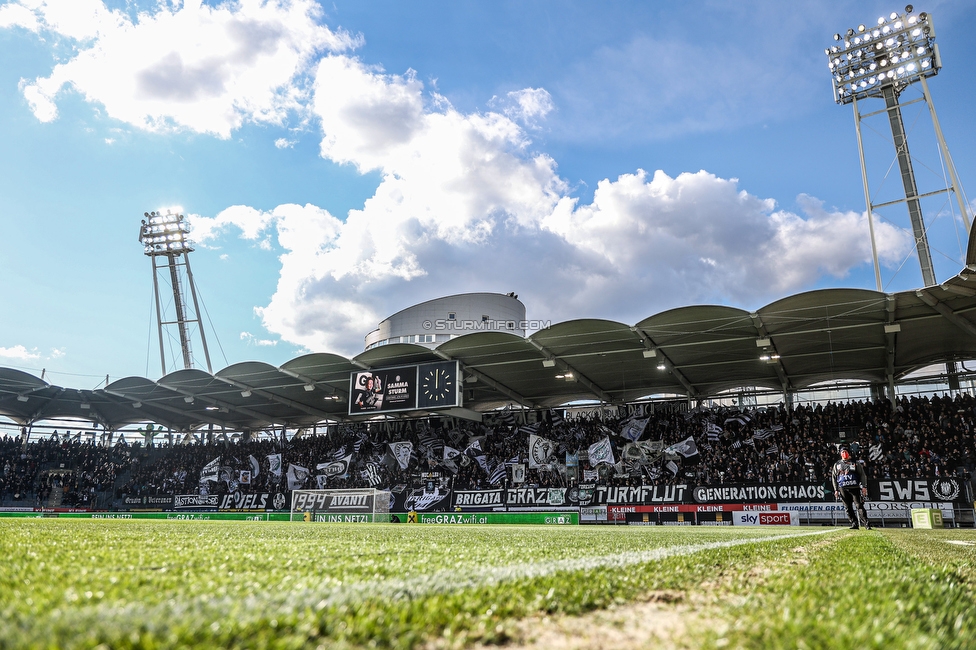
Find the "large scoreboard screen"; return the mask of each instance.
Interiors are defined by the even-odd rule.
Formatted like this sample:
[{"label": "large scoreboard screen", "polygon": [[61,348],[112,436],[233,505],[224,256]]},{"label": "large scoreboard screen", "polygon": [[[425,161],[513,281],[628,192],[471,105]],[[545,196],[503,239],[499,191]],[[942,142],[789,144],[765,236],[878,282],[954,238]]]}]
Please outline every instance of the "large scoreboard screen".
[{"label": "large scoreboard screen", "polygon": [[354,415],[448,408],[461,406],[461,395],[459,365],[456,360],[432,363],[352,372],[350,378],[349,415]]}]

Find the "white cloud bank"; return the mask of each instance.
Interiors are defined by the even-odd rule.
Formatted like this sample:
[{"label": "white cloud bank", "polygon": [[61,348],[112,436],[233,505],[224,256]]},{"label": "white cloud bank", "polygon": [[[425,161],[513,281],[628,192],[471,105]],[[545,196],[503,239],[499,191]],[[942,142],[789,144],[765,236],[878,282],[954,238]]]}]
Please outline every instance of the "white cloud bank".
[{"label": "white cloud bank", "polygon": [[[339,52],[356,40],[318,25],[313,4],[296,2],[251,2],[207,8],[189,4],[177,12],[161,9],[132,23],[120,17],[112,29],[97,28],[92,47],[24,89],[39,119],[54,119],[56,94],[69,83],[117,118],[145,130],[173,126],[226,137],[245,120],[280,122],[286,110],[307,108],[322,127],[321,156],[380,174],[380,185],[362,207],[338,218],[315,205],[281,205],[268,212],[235,205],[212,217],[192,216],[195,240],[212,243],[230,231],[267,246],[272,236],[283,251],[277,288],[269,303],[256,309],[268,331],[307,349],[355,354],[363,348],[363,336],[383,318],[412,303],[444,295],[472,291],[518,292],[532,317],[559,320],[576,317],[600,317],[632,322],[662,309],[701,302],[726,303],[749,307],[810,287],[825,275],[840,277],[871,259],[865,215],[825,210],[815,198],[800,197],[801,215],[777,209],[774,201],[749,195],[734,179],[723,179],[703,171],[672,176],[640,170],[600,182],[591,203],[581,205],[557,171],[555,160],[532,149],[527,131],[554,108],[544,89],[524,89],[496,102],[497,111],[462,114],[436,93],[428,92],[414,74],[392,75]],[[875,228],[882,259],[899,260],[911,246],[906,234],[883,222]],[[146,38],[163,44],[184,30],[195,36],[157,51],[133,44]],[[38,22],[51,26],[50,14],[25,0]],[[146,48],[154,52],[147,60],[119,62]],[[300,80],[307,72],[311,79],[308,102]],[[112,90],[97,80],[112,79]],[[317,51],[332,52],[313,61]]]},{"label": "white cloud bank", "polygon": [[321,7],[311,0],[256,1],[247,0],[210,7],[197,0],[186,0],[179,9],[161,6],[151,13],[140,13],[136,22],[120,11],[110,11],[99,0],[22,0],[0,8],[0,25],[18,26],[78,41],[82,48],[69,62],[57,64],[49,76],[22,82],[23,91],[37,119],[46,122],[57,118],[56,98],[70,86],[89,101],[103,106],[109,116],[144,129],[156,131],[184,128],[226,138],[246,121],[281,124],[289,112],[304,109],[306,89],[302,76],[314,59],[324,51],[342,51],[359,45],[359,39],[341,31],[335,32],[318,23]]},{"label": "white cloud bank", "polygon": [[7,359],[21,361],[36,360],[41,358],[40,353],[35,349],[28,350],[24,345],[16,345],[9,347],[0,347],[0,359]]}]

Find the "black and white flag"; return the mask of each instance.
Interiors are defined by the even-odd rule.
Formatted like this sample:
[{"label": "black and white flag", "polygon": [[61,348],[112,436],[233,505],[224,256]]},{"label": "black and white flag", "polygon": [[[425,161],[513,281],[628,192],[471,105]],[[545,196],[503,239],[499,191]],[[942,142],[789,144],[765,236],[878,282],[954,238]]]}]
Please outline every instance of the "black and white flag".
[{"label": "black and white flag", "polygon": [[387,443],[391,454],[401,469],[407,469],[409,464],[413,448],[412,442],[406,441],[399,441],[401,442]]},{"label": "black and white flag", "polygon": [[342,478],[347,476],[352,457],[352,453],[342,458],[331,462],[323,463],[316,465],[316,469],[324,474],[328,478]]},{"label": "black and white flag", "polygon": [[282,454],[279,453],[275,454],[266,455],[269,462],[269,471],[277,477],[281,477],[282,473]]},{"label": "black and white flag", "polygon": [[665,453],[672,454],[679,454],[687,458],[695,455],[699,453],[695,442],[692,436],[690,436],[682,441],[668,447],[665,451]]},{"label": "black and white flag", "polygon": [[516,463],[512,465],[512,480],[513,484],[521,484],[525,482],[526,472],[526,465],[522,463]]},{"label": "black and white flag", "polygon": [[869,460],[873,462],[880,460],[883,456],[883,451],[882,446],[879,442],[878,444],[869,446]]},{"label": "black and white flag", "polygon": [[505,479],[507,474],[506,470],[506,466],[504,462],[499,462],[495,468],[490,473],[488,479],[488,483],[492,485],[497,485]]},{"label": "black and white flag", "polygon": [[289,464],[287,472],[287,482],[289,490],[293,490],[300,489],[310,474],[309,469],[304,467],[292,464]]},{"label": "black and white flag", "polygon": [[220,466],[220,456],[207,463],[202,469],[200,475],[200,482],[209,481],[217,482],[219,480]]},{"label": "black and white flag", "polygon": [[532,434],[529,438],[528,461],[529,468],[537,468],[546,466],[553,462],[556,447],[554,442],[543,437]]},{"label": "black and white flag", "polygon": [[365,471],[367,480],[370,486],[375,488],[381,484],[381,480],[378,466],[374,463],[368,463]]},{"label": "black and white flag", "polygon": [[649,421],[649,418],[645,419],[633,419],[625,424],[620,433],[621,437],[622,437],[633,442],[638,440],[642,435]]},{"label": "black and white flag", "polygon": [[604,439],[588,447],[588,455],[591,466],[595,466],[604,463],[614,465],[615,463],[612,446],[608,436]]}]

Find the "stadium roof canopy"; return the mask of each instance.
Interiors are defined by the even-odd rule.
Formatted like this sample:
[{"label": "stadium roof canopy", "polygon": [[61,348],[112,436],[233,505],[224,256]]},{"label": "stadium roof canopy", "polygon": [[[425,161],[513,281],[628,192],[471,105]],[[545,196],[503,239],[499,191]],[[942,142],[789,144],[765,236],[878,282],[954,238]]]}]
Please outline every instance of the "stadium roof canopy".
[{"label": "stadium roof canopy", "polygon": [[619,404],[651,395],[677,394],[700,399],[739,387],[762,387],[790,392],[833,380],[860,380],[883,385],[933,363],[976,358],[976,257],[971,237],[966,269],[944,284],[908,292],[886,293],[857,289],[824,289],[786,297],[754,312],[723,306],[689,306],[658,313],[632,325],[607,320],[585,319],[557,323],[526,338],[499,332],[478,332],[460,336],[431,349],[409,343],[375,347],[351,359],[319,352],[295,358],[277,368],[261,362],[236,363],[213,374],[195,369],[175,371],[155,381],[131,376],[95,390],[63,388],[16,369],[0,368],[0,413],[22,424],[57,418],[87,419],[111,430],[128,424],[151,421],[181,432],[212,424],[232,430],[261,430],[272,426],[303,427],[322,421],[347,419],[349,379],[353,371],[433,361],[458,360],[464,370],[464,408],[483,412],[509,404],[545,408],[583,399]]}]

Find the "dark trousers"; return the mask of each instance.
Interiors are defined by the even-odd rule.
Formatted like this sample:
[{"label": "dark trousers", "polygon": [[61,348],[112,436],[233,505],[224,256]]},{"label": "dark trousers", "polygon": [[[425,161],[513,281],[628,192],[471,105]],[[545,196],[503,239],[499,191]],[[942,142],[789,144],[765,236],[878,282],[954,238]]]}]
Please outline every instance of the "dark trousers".
[{"label": "dark trousers", "polygon": [[858,524],[864,527],[868,526],[868,518],[864,507],[864,503],[860,487],[854,488],[841,488],[840,495],[845,505],[847,515],[850,523],[854,525]]}]

